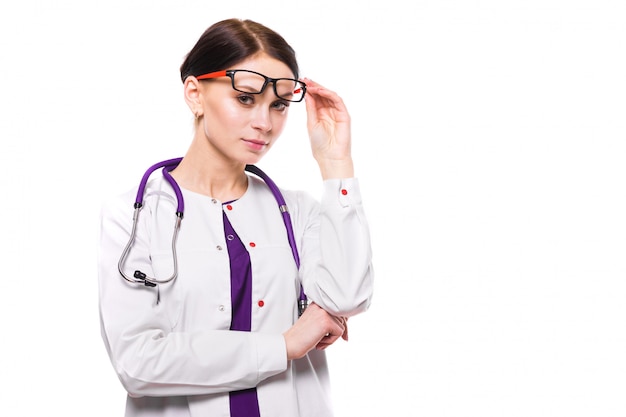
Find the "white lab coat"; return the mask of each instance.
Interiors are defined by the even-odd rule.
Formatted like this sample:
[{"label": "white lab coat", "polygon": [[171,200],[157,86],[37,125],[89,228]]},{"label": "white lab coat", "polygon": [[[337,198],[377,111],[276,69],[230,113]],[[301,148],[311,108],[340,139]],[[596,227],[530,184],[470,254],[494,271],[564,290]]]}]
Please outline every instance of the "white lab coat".
[{"label": "white lab coat", "polygon": [[[283,334],[297,319],[297,300],[301,281],[309,299],[331,313],[340,316],[352,316],[367,310],[371,301],[373,276],[369,232],[357,179],[325,180],[321,204],[302,192],[282,191],[290,212],[302,267],[297,270],[277,202],[263,181],[249,174],[248,189],[241,198],[227,206],[209,197],[183,190],[185,209],[177,244],[179,274],[175,281],[152,288],[126,282],[117,271],[118,260],[130,236],[134,190],[103,205],[99,257],[99,288],[102,337],[114,368],[128,394],[126,417],[229,416],[229,391],[257,387],[261,416],[281,417],[324,417],[333,415],[329,392],[327,363],[323,352],[314,350],[301,360],[287,362]],[[125,263],[127,276],[137,269],[159,279],[169,278],[173,270],[171,243],[175,220],[176,200],[170,185],[160,176],[151,180],[146,190],[134,245]],[[249,252],[253,276],[252,293],[253,302],[251,332],[229,331],[231,315],[230,272],[223,225],[223,210]]]}]

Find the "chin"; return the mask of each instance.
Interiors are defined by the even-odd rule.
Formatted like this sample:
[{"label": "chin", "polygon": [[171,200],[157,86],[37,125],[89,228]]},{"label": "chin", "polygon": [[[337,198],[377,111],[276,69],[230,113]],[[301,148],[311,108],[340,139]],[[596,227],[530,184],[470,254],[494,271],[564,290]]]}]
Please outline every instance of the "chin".
[{"label": "chin", "polygon": [[262,160],[266,154],[269,149],[265,149],[261,152],[252,152],[247,154],[243,159],[246,165],[247,164],[255,164]]},{"label": "chin", "polygon": [[253,165],[257,164],[261,160],[263,156],[262,155],[254,156],[249,156],[251,155],[248,156],[240,159],[240,160],[243,164],[248,165]]}]

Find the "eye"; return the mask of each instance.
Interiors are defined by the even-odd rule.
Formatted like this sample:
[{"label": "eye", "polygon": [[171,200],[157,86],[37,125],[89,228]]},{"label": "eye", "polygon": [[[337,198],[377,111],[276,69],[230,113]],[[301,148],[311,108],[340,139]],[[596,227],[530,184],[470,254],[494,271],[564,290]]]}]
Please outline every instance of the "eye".
[{"label": "eye", "polygon": [[283,111],[287,109],[289,107],[289,103],[288,101],[280,100],[281,101],[276,101],[272,103],[272,108],[279,111]]},{"label": "eye", "polygon": [[237,100],[242,104],[246,105],[250,105],[254,104],[254,98],[252,95],[246,94],[240,94],[237,96]]}]

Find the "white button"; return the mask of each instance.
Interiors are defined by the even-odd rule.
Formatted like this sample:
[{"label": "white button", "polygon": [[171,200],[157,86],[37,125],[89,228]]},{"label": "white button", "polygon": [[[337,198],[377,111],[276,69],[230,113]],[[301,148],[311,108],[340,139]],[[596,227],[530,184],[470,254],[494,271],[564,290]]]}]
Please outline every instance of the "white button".
[{"label": "white button", "polygon": [[222,246],[218,245],[217,244],[216,248],[219,252],[220,251],[223,249]]},{"label": "white button", "polygon": [[224,305],[220,305],[218,308],[219,311],[224,311],[225,309]]},{"label": "white button", "polygon": [[228,235],[227,238],[230,242],[231,241],[234,239],[234,236],[232,235]]},{"label": "white button", "polygon": [[217,204],[217,200],[213,198],[212,200],[211,198],[211,202],[214,204]]}]

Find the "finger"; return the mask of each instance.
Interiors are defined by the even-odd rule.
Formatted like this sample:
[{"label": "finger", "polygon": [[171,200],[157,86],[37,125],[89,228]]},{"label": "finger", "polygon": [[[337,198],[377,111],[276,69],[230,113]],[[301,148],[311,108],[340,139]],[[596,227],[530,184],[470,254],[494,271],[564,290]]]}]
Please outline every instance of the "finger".
[{"label": "finger", "polygon": [[341,104],[342,101],[338,94],[332,90],[328,89],[324,87],[318,83],[311,80],[307,78],[303,79],[303,80],[307,86],[307,96],[304,97],[309,96],[319,101],[323,100],[328,102],[325,104]]},{"label": "finger", "polygon": [[313,87],[307,90],[307,96],[315,101],[316,106],[320,108],[333,108],[342,109],[344,106],[343,102],[339,95],[332,91],[321,87]]},{"label": "finger", "polygon": [[332,336],[327,336],[321,339],[318,343],[315,348],[318,350],[323,350],[337,341],[340,337],[338,336],[334,336],[330,335]]},{"label": "finger", "polygon": [[307,119],[309,126],[313,125],[318,121],[317,114],[317,103],[315,98],[309,92],[305,97],[305,107],[307,115]]},{"label": "finger", "polygon": [[333,316],[332,317],[335,322],[339,327],[343,327],[344,325],[344,319],[343,317]]},{"label": "finger", "polygon": [[331,327],[326,334],[321,340],[321,342],[332,344],[333,343],[340,338],[342,338],[345,332],[345,327],[343,324],[343,319],[334,316],[330,316],[334,322]]},{"label": "finger", "polygon": [[306,77],[299,79],[306,84],[308,90],[309,87],[310,88],[322,87],[322,85],[315,81],[309,78]]}]

